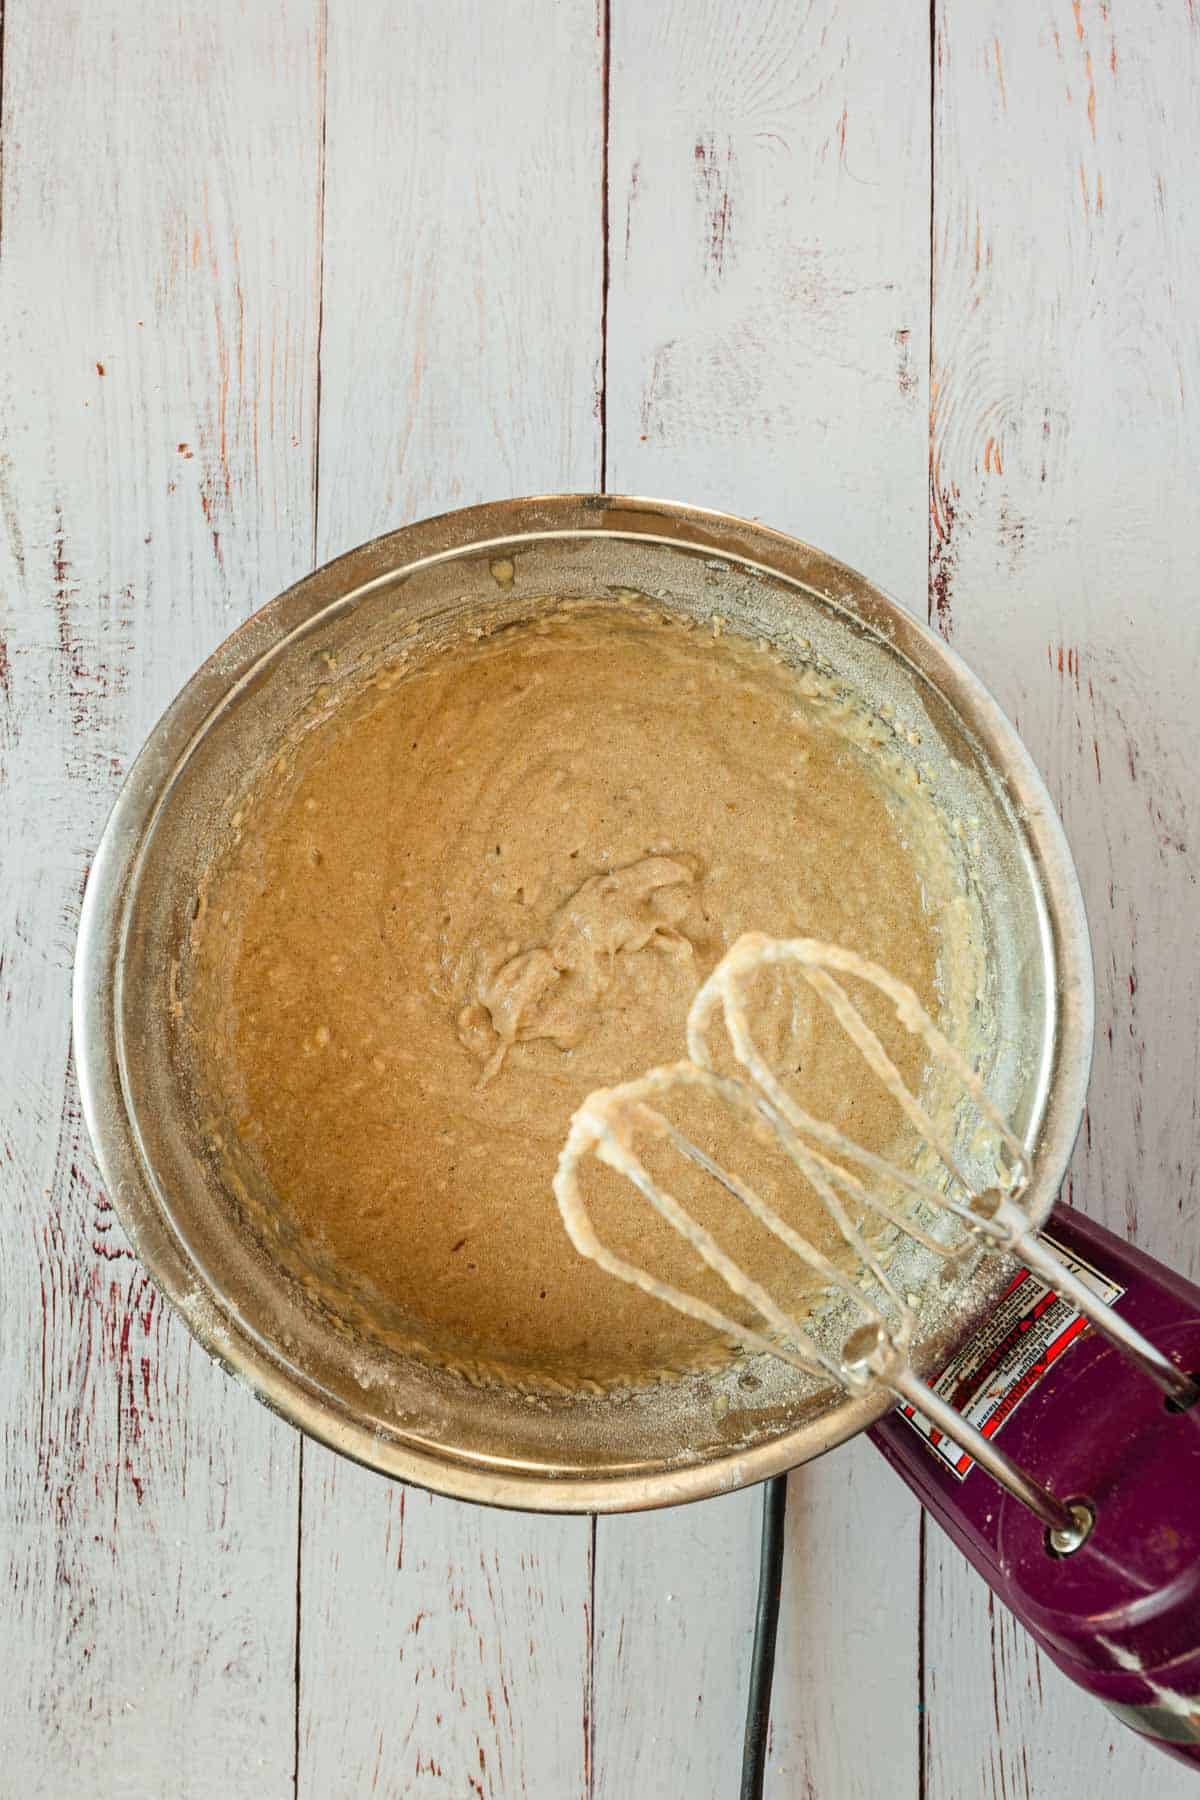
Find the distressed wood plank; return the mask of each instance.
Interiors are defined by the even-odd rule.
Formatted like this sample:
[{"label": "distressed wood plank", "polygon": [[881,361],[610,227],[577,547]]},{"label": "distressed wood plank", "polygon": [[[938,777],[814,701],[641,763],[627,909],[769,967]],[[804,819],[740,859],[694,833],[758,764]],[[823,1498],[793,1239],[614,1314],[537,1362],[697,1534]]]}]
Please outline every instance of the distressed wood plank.
[{"label": "distressed wood plank", "polygon": [[[322,558],[407,519],[507,493],[597,485],[599,464],[598,387],[601,295],[600,114],[602,44],[591,4],[483,10],[462,0],[438,9],[414,2],[395,9],[334,9],[330,20],[321,393],[319,543]],[[478,1510],[400,1489],[306,1444],[303,1514],[300,1795],[563,1797],[588,1790],[591,1525]]]},{"label": "distressed wood plank", "polygon": [[734,10],[720,0],[618,0],[613,13],[610,168],[611,288],[608,329],[609,486],[753,513],[842,557],[918,608],[924,593],[925,527],[912,484],[926,469],[929,272],[928,21],[897,8],[873,25],[843,0],[757,0]]},{"label": "distressed wood plank", "polygon": [[913,1495],[882,1464],[877,1452],[866,1440],[857,1440],[790,1477],[787,1523],[789,1558],[780,1622],[776,1705],[773,1716],[767,1794],[774,1800],[809,1794],[831,1800],[875,1800],[881,1793],[898,1796],[918,1793],[919,1674],[915,1591],[920,1509]]},{"label": "distressed wood plank", "polygon": [[[1194,951],[1200,808],[1195,710],[1200,648],[1199,503],[1193,474],[1200,458],[1200,195],[1193,175],[1200,148],[1200,22],[1190,7],[1026,3],[938,9],[935,163],[935,269],[931,612],[1010,710],[1048,778],[1076,853],[1092,926],[1098,987],[1098,1038],[1088,1123],[1074,1163],[1073,1200],[1192,1274],[1200,1267],[1197,1102],[1200,984]],[[1191,1792],[1192,1778],[1117,1726],[1055,1673],[935,1530],[928,1534],[929,1795],[1153,1792],[1164,1799]]]},{"label": "distressed wood plank", "polygon": [[588,1641],[589,1637],[588,1520],[548,1519],[469,1506],[391,1483],[306,1443],[301,1638],[300,1794],[535,1798],[586,1794],[589,1747]]},{"label": "distressed wood plank", "polygon": [[603,1517],[597,1521],[595,1687],[595,1793],[607,1800],[624,1800],[624,1796],[684,1794],[713,1799],[737,1792],[751,1643],[749,1631],[759,1550],[761,1496],[757,1493],[731,1495],[655,1514]]},{"label": "distressed wood plank", "polygon": [[378,532],[446,509],[509,495],[598,485],[601,273],[600,103],[602,38],[591,0],[493,11],[460,0],[438,7],[407,0],[401,6],[333,10],[330,21],[320,442],[319,558],[324,559]]},{"label": "distressed wood plank", "polygon": [[4,1386],[0,1505],[5,1604],[0,1613],[2,1787],[26,1795],[284,1796],[292,1788],[296,1439],[204,1359],[131,1257],[92,1166],[69,1065],[69,976],[81,881],[110,799],[146,729],[183,679],[239,617],[302,570],[311,554],[319,112],[316,3],[140,10],[101,0],[86,8],[8,7],[5,31],[0,332],[5,344],[0,411],[0,543],[4,592],[0,680],[0,1039],[0,1160],[5,1224],[0,1237],[0,1382]]},{"label": "distressed wood plank", "polygon": [[[872,29],[857,8],[824,0],[799,8],[767,0],[733,9],[714,0],[613,6],[609,203],[611,283],[608,313],[608,483],[614,490],[671,495],[757,516],[823,545],[919,606],[925,588],[929,247],[928,20],[899,8]],[[793,1477],[787,1574],[775,1695],[769,1793],[838,1796],[917,1792],[917,1510],[865,1444]],[[599,1521],[597,1545],[596,1788],[607,1799],[650,1793],[722,1796],[736,1790],[758,1562],[760,1495],[747,1493],[674,1513]],[[886,1674],[864,1719],[861,1639],[868,1631]],[[881,1560],[886,1562],[888,1606],[880,1605]]]}]

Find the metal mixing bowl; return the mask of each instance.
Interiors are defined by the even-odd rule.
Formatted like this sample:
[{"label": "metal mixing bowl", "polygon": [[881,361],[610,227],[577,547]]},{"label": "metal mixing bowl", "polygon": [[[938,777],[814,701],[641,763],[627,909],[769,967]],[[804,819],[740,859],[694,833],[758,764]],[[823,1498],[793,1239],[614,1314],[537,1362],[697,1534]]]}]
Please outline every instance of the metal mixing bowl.
[{"label": "metal mixing bowl", "polygon": [[[388,654],[406,629],[434,638],[482,603],[515,618],[543,596],[607,597],[628,589],[704,617],[719,611],[732,629],[796,643],[833,677],[889,706],[904,745],[968,832],[965,873],[982,931],[991,1032],[987,1080],[1034,1155],[1030,1213],[1040,1223],[1052,1207],[1082,1115],[1091,1046],[1093,993],[1086,923],[1069,851],[1042,782],[1016,734],[985,689],[945,644],[861,576],[799,541],[727,515],[635,498],[555,495],[467,509],[386,535],[316,572],[257,612],[196,674],[153,730],[116,803],[94,860],[83,909],[75,971],[75,1048],[85,1113],[106,1183],[137,1252],[200,1341],[272,1408],[332,1447],[386,1473],[476,1501],[548,1510],[625,1510],[693,1499],[759,1480],[823,1452],[869,1425],[889,1404],[885,1394],[857,1399],[761,1358],[622,1393],[523,1393],[501,1383],[480,1383],[392,1347],[367,1319],[341,1314],[252,1226],[204,1139],[173,998],[199,881],[229,795],[330,682],[330,667],[350,672]],[[991,1304],[1008,1276],[1002,1259],[988,1258],[946,1290],[928,1287],[914,1362],[928,1374]]]}]

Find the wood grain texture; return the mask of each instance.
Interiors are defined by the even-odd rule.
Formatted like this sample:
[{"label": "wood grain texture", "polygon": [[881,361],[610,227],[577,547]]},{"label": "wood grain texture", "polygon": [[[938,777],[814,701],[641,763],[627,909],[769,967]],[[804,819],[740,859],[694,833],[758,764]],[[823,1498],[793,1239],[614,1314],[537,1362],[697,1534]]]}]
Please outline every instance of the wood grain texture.
[{"label": "wood grain texture", "polygon": [[94,1172],[69,1064],[69,975],[80,888],[101,823],[129,757],[174,689],[241,615],[300,571],[310,556],[316,282],[317,67],[314,6],[215,4],[143,11],[98,2],[86,8],[8,7],[5,28],[0,332],[5,348],[0,424],[0,551],[4,568],[0,671],[0,1010],[0,1174],[4,1193],[0,1256],[3,1457],[0,1466],[0,1666],[0,1790],[24,1795],[282,1796],[292,1789],[296,1440],[206,1361],[133,1260]]},{"label": "wood grain texture", "polygon": [[301,1643],[300,1794],[464,1797],[468,1800],[509,1800],[509,1796],[562,1797],[587,1794],[590,1747],[588,1522],[486,1510],[407,1489],[306,1444]]},{"label": "wood grain texture", "polygon": [[[713,0],[614,6],[610,93],[607,465],[612,489],[673,496],[762,517],[846,558],[919,607],[925,591],[929,264],[928,20],[898,8],[882,30],[863,28],[862,9],[821,0],[799,7],[767,0],[733,8]],[[868,1796],[917,1792],[917,1510],[865,1444],[795,1476],[769,1778],[771,1795]],[[736,1790],[758,1565],[759,1495],[751,1493],[669,1514],[598,1522],[596,1573],[596,1790],[608,1800],[643,1794],[723,1796]],[[868,1721],[862,1711],[862,1635],[871,1633],[882,1670]]]},{"label": "wood grain texture", "polygon": [[824,1800],[866,1800],[919,1793],[920,1664],[917,1625],[920,1508],[912,1494],[885,1468],[872,1444],[859,1439],[793,1474],[789,1482],[787,1574],[782,1605],[767,1791],[770,1800],[812,1795]]},{"label": "wood grain texture", "polygon": [[721,0],[654,0],[614,7],[610,147],[611,296],[608,312],[609,486],[744,511],[842,556],[919,608],[924,595],[925,523],[914,503],[914,472],[926,470],[929,276],[929,22],[909,8],[894,8],[876,29],[845,0],[760,0],[733,8]]},{"label": "wood grain texture", "polygon": [[[1077,856],[1094,938],[1098,1008],[1097,1054],[1087,1124],[1075,1159],[1071,1198],[1192,1275],[1200,1267],[1197,1097],[1200,1056],[1200,984],[1195,953],[1200,791],[1195,713],[1200,662],[1200,584],[1193,547],[1200,536],[1200,340],[1198,321],[1200,20],[1190,6],[1024,3],[937,8],[931,614],[999,694],[1047,776]],[[1190,1794],[1194,1779],[1109,1721],[1048,1666],[958,1556],[930,1529],[927,1632],[929,1795]]]},{"label": "wood grain texture", "polygon": [[[600,145],[602,43],[591,4],[490,9],[458,4],[332,9],[329,17],[318,540],[321,559],[408,519],[503,494],[598,485],[600,450],[598,398],[602,272]],[[556,1800],[588,1791],[590,1751],[590,1523],[489,1512],[405,1491],[306,1444],[301,1581],[299,1794]]]},{"label": "wood grain texture", "polygon": [[600,1518],[597,1523],[594,1794],[601,1800],[621,1800],[634,1795],[726,1796],[737,1793],[751,1643],[750,1635],[759,1549],[761,1498],[757,1493],[739,1493],[659,1513]]},{"label": "wood grain texture", "polygon": [[388,528],[450,508],[507,495],[598,486],[600,465],[601,151],[602,37],[592,0],[504,9],[410,0],[400,6],[334,7],[329,19],[318,544],[320,560]]}]

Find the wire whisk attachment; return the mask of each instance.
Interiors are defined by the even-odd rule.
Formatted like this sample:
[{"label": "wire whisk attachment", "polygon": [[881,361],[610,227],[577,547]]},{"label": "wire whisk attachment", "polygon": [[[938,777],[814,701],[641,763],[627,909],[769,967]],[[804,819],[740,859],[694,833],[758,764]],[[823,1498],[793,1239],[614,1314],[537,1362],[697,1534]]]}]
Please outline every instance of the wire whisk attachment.
[{"label": "wire whisk attachment", "polygon": [[[1036,1482],[919,1379],[909,1361],[919,1303],[892,1277],[890,1252],[901,1235],[922,1248],[950,1275],[978,1251],[1011,1251],[1071,1301],[1173,1399],[1187,1406],[1197,1397],[1189,1379],[1073,1274],[1039,1237],[1022,1205],[1032,1177],[1029,1154],[971,1067],[904,982],[852,950],[815,939],[739,938],[694,995],[686,1024],[687,1057],[588,1096],[574,1115],[553,1184],[564,1225],[576,1249],[609,1273],[754,1352],[766,1353],[861,1395],[879,1384],[916,1407],[1045,1521],[1061,1553],[1085,1538],[1078,1513]],[[883,1157],[801,1106],[760,1046],[752,1025],[751,988],[756,977],[771,970],[794,973],[833,1017],[862,1057],[864,1072],[888,1092],[924,1150],[919,1171]],[[845,1336],[831,1345],[825,1320],[820,1335],[730,1255],[717,1236],[647,1164],[651,1147],[670,1150],[711,1180],[811,1271],[827,1299],[844,1301]],[[580,1165],[589,1155],[624,1177],[758,1321],[751,1324],[657,1276],[604,1244],[595,1228],[580,1185]],[[832,1255],[819,1248],[736,1170],[727,1167],[671,1120],[666,1103],[685,1093],[734,1117],[758,1143],[778,1153],[815,1196],[834,1231]],[[889,1004],[902,1028],[920,1040],[943,1091],[956,1087],[958,1099],[937,1119],[908,1084],[847,988],[847,977],[874,989]],[[720,1073],[714,1048],[718,1020],[738,1074]],[[972,1165],[988,1170],[987,1181],[972,1173],[957,1144],[970,1135]]]}]

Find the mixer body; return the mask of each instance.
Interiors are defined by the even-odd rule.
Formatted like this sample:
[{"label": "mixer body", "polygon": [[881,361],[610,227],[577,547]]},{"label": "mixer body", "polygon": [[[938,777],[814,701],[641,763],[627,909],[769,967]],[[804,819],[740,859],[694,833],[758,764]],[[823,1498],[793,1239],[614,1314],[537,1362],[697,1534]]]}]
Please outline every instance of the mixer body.
[{"label": "mixer body", "polygon": [[[1095,1513],[1087,1543],[1070,1555],[1055,1556],[1040,1522],[957,1449],[899,1408],[870,1432],[874,1442],[976,1569],[1064,1673],[1168,1754],[1200,1767],[1200,1405],[1185,1413],[1172,1408],[1143,1374],[1053,1294],[1019,1272],[992,1318],[954,1359],[941,1391],[1049,1489]],[[1061,1203],[1046,1234],[1123,1314],[1183,1370],[1200,1371],[1200,1288]]]}]

